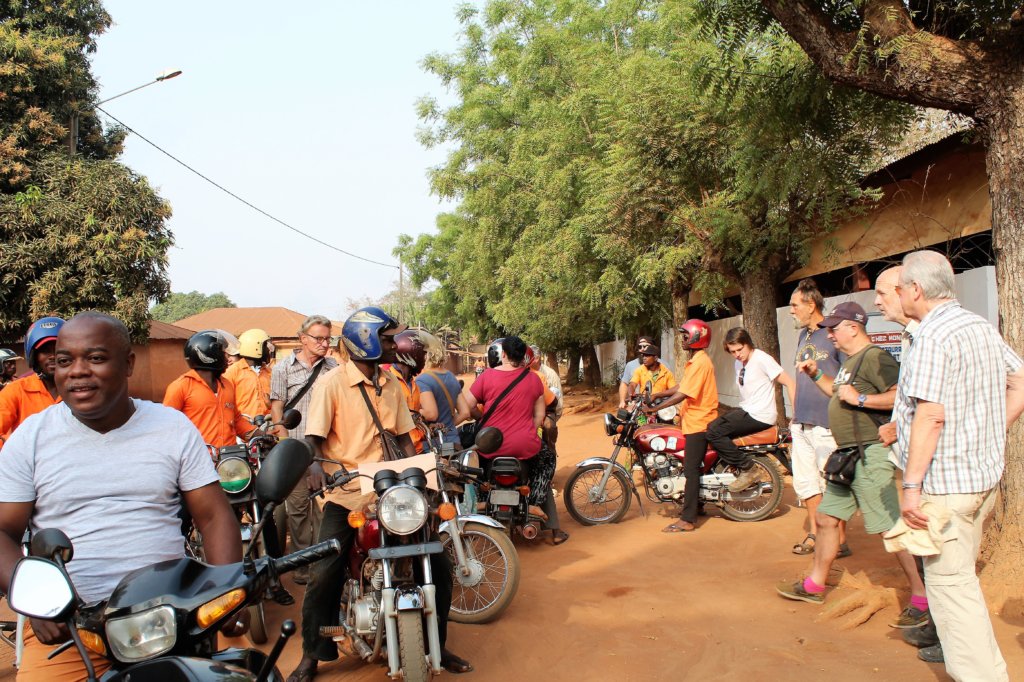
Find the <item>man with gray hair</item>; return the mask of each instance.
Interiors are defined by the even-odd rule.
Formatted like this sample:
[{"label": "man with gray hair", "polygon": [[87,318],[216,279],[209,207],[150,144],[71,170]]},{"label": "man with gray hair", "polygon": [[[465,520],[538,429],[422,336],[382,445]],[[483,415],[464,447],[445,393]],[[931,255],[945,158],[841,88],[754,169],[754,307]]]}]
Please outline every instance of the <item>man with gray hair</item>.
[{"label": "man with gray hair", "polygon": [[[283,360],[275,364],[271,372],[271,414],[274,422],[280,422],[286,409],[296,408],[302,415],[302,420],[296,428],[289,431],[280,426],[275,429],[275,436],[302,439],[305,435],[307,412],[312,394],[312,388],[319,378],[338,365],[337,361],[327,356],[330,347],[332,322],[322,315],[311,315],[305,319],[298,331],[300,346]],[[295,551],[305,549],[316,541],[319,531],[321,512],[318,505],[308,499],[308,489],[303,479],[284,503],[284,512],[287,517],[287,525]],[[297,584],[306,584],[309,574],[307,569],[298,569],[292,576]],[[285,527],[278,518],[279,527]]]},{"label": "man with gray hair", "polygon": [[[911,529],[927,529],[931,515],[951,517],[941,528],[943,539],[939,555],[924,557],[927,595],[931,614],[938,631],[947,671],[955,680],[1009,680],[1006,665],[996,641],[975,568],[984,524],[994,505],[996,489],[1005,467],[1006,428],[1024,412],[1024,363],[987,320],[962,308],[955,296],[952,265],[939,253],[919,250],[904,257],[898,288],[904,314],[920,322],[901,369],[895,407],[903,483],[902,518]],[[927,647],[918,654],[927,661],[932,653]]]}]

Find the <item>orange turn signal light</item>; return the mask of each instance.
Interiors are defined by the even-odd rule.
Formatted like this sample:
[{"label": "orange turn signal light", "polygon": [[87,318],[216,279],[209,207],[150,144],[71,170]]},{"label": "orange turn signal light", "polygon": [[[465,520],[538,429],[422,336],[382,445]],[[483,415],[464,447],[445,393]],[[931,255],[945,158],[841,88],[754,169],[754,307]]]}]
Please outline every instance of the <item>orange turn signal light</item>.
[{"label": "orange turn signal light", "polygon": [[106,656],[106,648],[101,636],[93,632],[78,628],[78,633],[83,645],[88,649],[102,656]]},{"label": "orange turn signal light", "polygon": [[457,514],[457,510],[454,504],[450,503],[441,503],[438,508],[438,516],[443,520],[447,521],[453,519]]},{"label": "orange turn signal light", "polygon": [[198,625],[204,629],[215,623],[245,600],[246,592],[243,588],[238,588],[220,596],[204,604],[198,609],[196,619]]},{"label": "orange turn signal light", "polygon": [[531,490],[529,486],[519,486],[519,492],[521,496],[525,498],[529,496]]},{"label": "orange turn signal light", "polygon": [[360,511],[352,511],[348,514],[347,521],[351,528],[360,528],[366,525],[367,519],[365,512]]}]

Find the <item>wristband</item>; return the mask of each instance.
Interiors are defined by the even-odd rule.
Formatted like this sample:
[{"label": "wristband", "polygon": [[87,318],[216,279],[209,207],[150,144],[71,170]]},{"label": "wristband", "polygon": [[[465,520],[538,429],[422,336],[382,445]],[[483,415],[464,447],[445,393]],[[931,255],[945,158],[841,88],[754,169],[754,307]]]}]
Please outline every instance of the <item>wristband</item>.
[{"label": "wristband", "polygon": [[922,483],[918,482],[919,483],[914,483],[903,481],[901,485],[902,489],[907,490],[922,490]]},{"label": "wristband", "polygon": [[816,373],[812,380],[815,382],[819,381],[823,376],[823,371],[819,369]]}]

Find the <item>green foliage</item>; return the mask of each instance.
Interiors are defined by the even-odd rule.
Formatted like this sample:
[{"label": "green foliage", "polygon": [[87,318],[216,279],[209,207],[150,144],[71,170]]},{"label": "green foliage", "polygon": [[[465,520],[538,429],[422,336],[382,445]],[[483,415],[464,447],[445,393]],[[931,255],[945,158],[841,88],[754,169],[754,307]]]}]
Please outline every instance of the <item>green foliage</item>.
[{"label": "green foliage", "polygon": [[150,299],[164,297],[168,290],[166,251],[174,241],[166,225],[171,209],[142,178],[117,162],[69,159],[60,154],[43,157],[33,168],[33,185],[16,194],[0,194],[0,333],[7,335],[22,333],[32,319],[51,313],[67,317],[87,308],[107,311],[124,321],[138,338],[145,338]]},{"label": "green foliage", "polygon": [[226,294],[219,292],[207,295],[197,291],[192,291],[187,293],[174,292],[169,295],[160,303],[153,306],[150,311],[150,315],[154,319],[169,323],[173,323],[188,317],[216,308],[233,308],[237,305],[230,300]]}]

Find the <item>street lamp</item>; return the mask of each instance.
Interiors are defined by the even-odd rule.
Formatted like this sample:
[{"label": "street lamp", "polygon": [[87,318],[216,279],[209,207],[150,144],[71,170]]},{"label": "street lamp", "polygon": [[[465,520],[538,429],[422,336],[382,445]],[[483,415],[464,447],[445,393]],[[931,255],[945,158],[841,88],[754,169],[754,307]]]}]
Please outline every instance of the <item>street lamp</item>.
[{"label": "street lamp", "polygon": [[[157,83],[172,79],[182,74],[181,69],[168,69],[157,75],[154,80],[148,82],[141,85],[95,103],[93,106],[97,107],[110,101]],[[79,112],[72,112],[69,128],[70,133],[69,138],[69,151],[74,156],[77,152]]]}]

